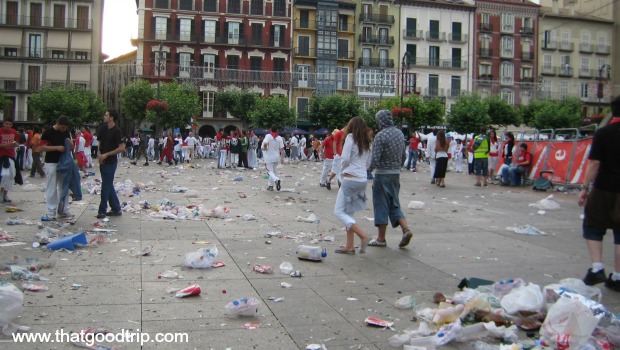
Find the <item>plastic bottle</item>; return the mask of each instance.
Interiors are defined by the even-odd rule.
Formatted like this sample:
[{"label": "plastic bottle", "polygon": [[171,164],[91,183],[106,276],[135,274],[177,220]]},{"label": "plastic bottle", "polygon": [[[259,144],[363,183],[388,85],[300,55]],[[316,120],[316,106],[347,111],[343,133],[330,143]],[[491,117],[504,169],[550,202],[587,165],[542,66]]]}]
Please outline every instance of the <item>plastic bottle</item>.
[{"label": "plastic bottle", "polygon": [[318,246],[314,246],[300,245],[297,250],[297,255],[298,259],[304,260],[321,261],[327,256],[327,250]]},{"label": "plastic bottle", "polygon": [[178,278],[178,273],[174,271],[166,271],[159,274],[158,275],[158,279],[166,278],[169,279],[174,279]]},{"label": "plastic bottle", "polygon": [[289,274],[291,273],[293,269],[293,265],[289,262],[284,262],[280,264],[279,269],[280,267],[280,272],[284,274]]},{"label": "plastic bottle", "polygon": [[458,319],[463,311],[464,307],[463,303],[455,306],[437,310],[434,317],[432,321],[437,324],[450,323]]}]

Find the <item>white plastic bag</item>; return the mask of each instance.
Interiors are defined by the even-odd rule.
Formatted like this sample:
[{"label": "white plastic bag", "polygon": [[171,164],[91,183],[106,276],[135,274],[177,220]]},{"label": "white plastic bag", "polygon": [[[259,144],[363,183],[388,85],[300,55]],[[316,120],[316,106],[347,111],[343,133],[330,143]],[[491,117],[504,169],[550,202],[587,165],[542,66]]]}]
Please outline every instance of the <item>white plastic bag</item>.
[{"label": "white plastic bag", "polygon": [[547,339],[555,348],[570,349],[580,349],[587,341],[598,324],[599,320],[592,313],[590,309],[578,300],[566,298],[560,298],[550,309],[542,325],[540,333],[542,338]]},{"label": "white plastic bag", "polygon": [[20,327],[12,322],[18,318],[23,310],[23,294],[17,287],[10,283],[6,282],[0,282],[0,329],[4,335],[8,335],[14,332],[14,331]]},{"label": "white plastic bag", "polygon": [[[561,280],[557,283],[548,285],[543,288],[543,295],[547,296],[549,292],[547,291],[552,291],[562,289],[575,292],[589,299],[595,300],[600,303],[602,295],[601,290],[597,287],[591,286],[587,286],[582,280],[574,278],[566,278]],[[549,302],[550,300],[546,301]]]},{"label": "white plastic bag", "polygon": [[225,307],[231,314],[239,316],[255,316],[258,311],[258,306],[260,303],[260,301],[254,298],[241,298],[228,303]]},{"label": "white plastic bag", "polygon": [[500,302],[501,305],[508,314],[514,314],[520,311],[527,311],[538,312],[543,306],[543,296],[540,288],[538,285],[530,283],[528,285],[516,288],[511,291],[502,298]]},{"label": "white plastic bag", "polygon": [[409,205],[408,203],[408,208],[411,209],[423,209],[425,205],[425,202],[419,201],[410,201]]},{"label": "white plastic bag", "polygon": [[186,267],[193,268],[211,268],[218,254],[217,246],[213,245],[212,246],[200,249],[195,252],[190,252],[185,255],[184,263]]},{"label": "white plastic bag", "polygon": [[399,309],[412,309],[416,304],[416,298],[412,296],[408,295],[400,298],[395,302],[394,306]]},{"label": "white plastic bag", "polygon": [[535,203],[532,203],[528,206],[537,208],[543,210],[559,210],[560,208],[560,204],[554,199],[553,195],[549,195],[549,196]]}]

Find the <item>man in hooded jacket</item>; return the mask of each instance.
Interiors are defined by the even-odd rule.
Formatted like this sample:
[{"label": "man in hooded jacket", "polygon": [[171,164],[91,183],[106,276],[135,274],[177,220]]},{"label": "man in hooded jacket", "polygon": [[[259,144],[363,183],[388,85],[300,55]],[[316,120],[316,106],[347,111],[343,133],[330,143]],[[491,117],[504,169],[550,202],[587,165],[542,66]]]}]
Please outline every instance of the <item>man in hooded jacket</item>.
[{"label": "man in hooded jacket", "polygon": [[387,110],[381,110],[376,113],[375,120],[380,130],[375,136],[372,148],[370,171],[376,170],[372,188],[373,197],[374,219],[375,226],[378,227],[378,237],[369,242],[369,246],[386,247],[386,229],[389,220],[394,228],[400,226],[403,233],[399,246],[401,248],[406,247],[410,242],[412,234],[408,227],[406,219],[400,208],[399,196],[400,184],[400,170],[406,158],[403,133],[394,125],[391,112]]}]

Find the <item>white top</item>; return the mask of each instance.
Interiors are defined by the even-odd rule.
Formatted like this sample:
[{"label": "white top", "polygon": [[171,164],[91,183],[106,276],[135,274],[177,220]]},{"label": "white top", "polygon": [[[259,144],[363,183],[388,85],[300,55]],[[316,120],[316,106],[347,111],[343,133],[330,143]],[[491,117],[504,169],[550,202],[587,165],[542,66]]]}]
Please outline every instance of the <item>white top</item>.
[{"label": "white top", "polygon": [[305,148],[306,146],[306,138],[304,137],[303,136],[299,142],[300,142],[300,147]]},{"label": "white top", "polygon": [[290,142],[290,146],[295,146],[296,148],[299,144],[299,141],[296,136],[292,136],[294,137],[291,137]]},{"label": "white top", "polygon": [[99,146],[99,142],[96,135],[93,135],[93,137],[91,145],[92,146],[96,147]]},{"label": "white top", "polygon": [[271,134],[267,134],[264,139],[262,144],[264,161],[267,163],[280,162],[280,150],[284,148],[284,143],[281,136],[278,135],[275,140]]},{"label": "white top", "polygon": [[429,158],[434,159],[435,157],[435,147],[437,139],[438,138],[434,135],[430,135],[427,139],[427,153]]},{"label": "white top", "polygon": [[178,137],[173,140],[178,141],[177,144],[174,145],[174,151],[181,151],[181,149],[183,141],[181,137]]},{"label": "white top", "polygon": [[191,136],[193,137],[187,137],[185,140],[186,144],[187,142],[188,147],[194,147],[197,141],[195,137]]},{"label": "white top", "polygon": [[85,139],[81,136],[80,136],[77,141],[76,144],[76,152],[84,152],[85,144]]},{"label": "white top", "polygon": [[148,144],[148,148],[153,148],[154,146],[154,140],[155,142],[154,138],[149,138]]},{"label": "white top", "polygon": [[370,149],[362,154],[359,153],[359,149],[351,134],[346,137],[343,147],[341,159],[342,159],[341,175],[348,174],[353,176],[345,178],[348,180],[363,182],[367,182],[367,170],[370,165],[371,155]]}]

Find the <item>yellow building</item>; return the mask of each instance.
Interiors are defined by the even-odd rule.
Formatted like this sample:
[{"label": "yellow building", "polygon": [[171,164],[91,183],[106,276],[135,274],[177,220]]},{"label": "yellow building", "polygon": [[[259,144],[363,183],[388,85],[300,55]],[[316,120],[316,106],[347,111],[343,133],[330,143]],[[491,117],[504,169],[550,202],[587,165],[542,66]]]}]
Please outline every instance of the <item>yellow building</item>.
[{"label": "yellow building", "polygon": [[292,104],[296,111],[298,119],[298,126],[307,126],[306,116],[310,99],[316,95],[329,95],[334,93],[353,94],[355,58],[355,2],[348,0],[328,1],[306,0],[298,0],[294,2],[293,19],[293,65]]}]

